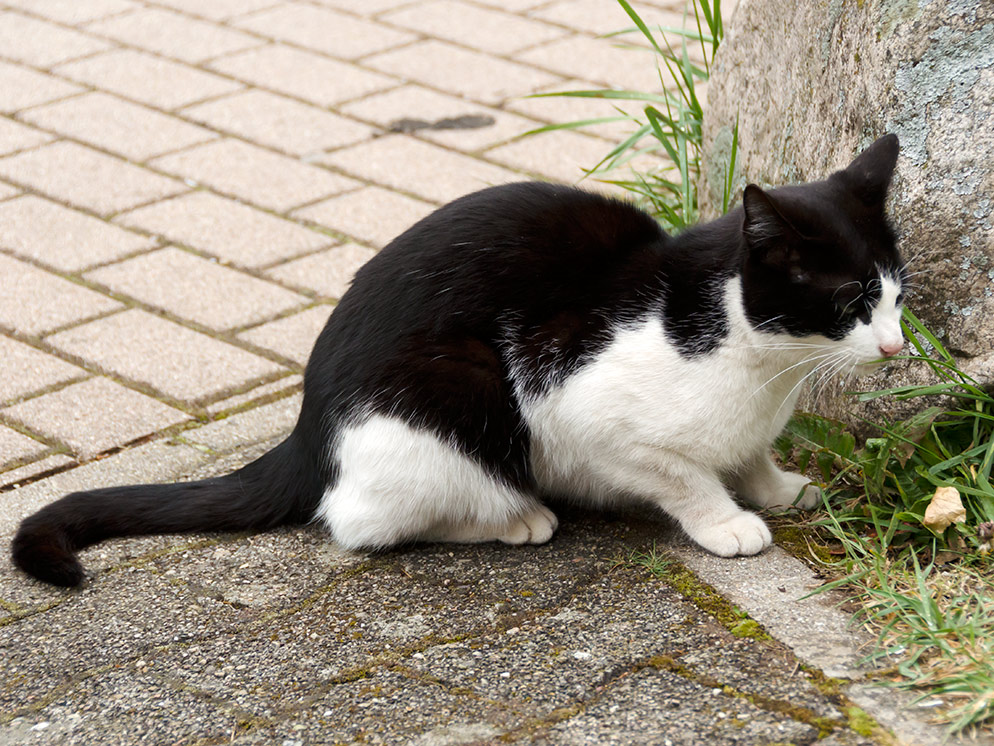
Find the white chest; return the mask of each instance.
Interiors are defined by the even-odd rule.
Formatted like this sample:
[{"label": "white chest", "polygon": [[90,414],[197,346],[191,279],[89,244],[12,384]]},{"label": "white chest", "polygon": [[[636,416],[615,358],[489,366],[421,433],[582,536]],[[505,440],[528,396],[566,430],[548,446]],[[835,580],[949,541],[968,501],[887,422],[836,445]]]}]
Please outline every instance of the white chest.
[{"label": "white chest", "polygon": [[735,337],[734,330],[728,342],[707,355],[684,357],[667,341],[660,320],[652,318],[618,333],[613,342],[592,362],[550,393],[525,405],[525,414],[532,436],[533,467],[541,487],[550,491],[589,495],[609,487],[618,464],[627,460],[632,452],[656,452],[660,461],[676,458],[702,463],[715,472],[729,472],[769,446],[791,413],[799,382],[808,369],[803,366],[783,372],[783,367]]}]

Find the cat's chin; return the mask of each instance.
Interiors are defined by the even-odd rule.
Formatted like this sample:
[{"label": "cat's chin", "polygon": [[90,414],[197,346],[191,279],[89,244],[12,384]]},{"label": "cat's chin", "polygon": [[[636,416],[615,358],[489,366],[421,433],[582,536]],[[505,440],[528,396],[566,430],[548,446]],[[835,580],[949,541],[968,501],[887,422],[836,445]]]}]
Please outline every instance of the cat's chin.
[{"label": "cat's chin", "polygon": [[886,365],[887,360],[876,359],[871,361],[855,364],[851,370],[851,375],[858,378],[865,378],[881,370]]}]

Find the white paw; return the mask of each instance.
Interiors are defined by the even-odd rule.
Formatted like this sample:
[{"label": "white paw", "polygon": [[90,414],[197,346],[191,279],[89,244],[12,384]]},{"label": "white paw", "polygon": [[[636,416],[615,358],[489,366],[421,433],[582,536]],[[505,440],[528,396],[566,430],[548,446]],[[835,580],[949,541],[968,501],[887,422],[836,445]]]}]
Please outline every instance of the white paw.
[{"label": "white paw", "polygon": [[783,509],[794,507],[805,510],[809,510],[821,503],[821,489],[815,485],[806,477],[800,474],[783,472],[780,476],[781,483],[777,490],[772,494],[764,504],[764,507]]},{"label": "white paw", "polygon": [[500,541],[511,545],[533,544],[543,544],[550,540],[558,525],[558,519],[552,512],[543,506],[539,505],[534,510],[514,520],[502,535],[498,537]]},{"label": "white paw", "polygon": [[763,520],[754,514],[742,511],[720,523],[692,533],[691,536],[700,546],[716,555],[725,557],[755,555],[772,544],[772,535]]}]

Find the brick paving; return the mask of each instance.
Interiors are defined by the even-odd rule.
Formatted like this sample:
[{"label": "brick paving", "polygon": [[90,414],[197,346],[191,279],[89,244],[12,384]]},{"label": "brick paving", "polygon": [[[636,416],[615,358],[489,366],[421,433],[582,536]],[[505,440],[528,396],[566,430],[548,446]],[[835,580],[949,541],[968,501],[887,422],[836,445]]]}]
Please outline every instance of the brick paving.
[{"label": "brick paving", "polygon": [[[446,201],[489,184],[528,178],[576,181],[630,130],[615,125],[515,139],[525,131],[551,123],[613,114],[609,104],[587,100],[524,98],[533,93],[578,88],[659,86],[652,54],[623,50],[599,35],[632,25],[613,0],[0,0],[0,488],[73,466],[297,391],[310,346],[358,267],[404,228]],[[635,4],[648,22],[679,26],[684,0],[647,0]],[[453,130],[437,123],[459,117],[477,126]]]}]

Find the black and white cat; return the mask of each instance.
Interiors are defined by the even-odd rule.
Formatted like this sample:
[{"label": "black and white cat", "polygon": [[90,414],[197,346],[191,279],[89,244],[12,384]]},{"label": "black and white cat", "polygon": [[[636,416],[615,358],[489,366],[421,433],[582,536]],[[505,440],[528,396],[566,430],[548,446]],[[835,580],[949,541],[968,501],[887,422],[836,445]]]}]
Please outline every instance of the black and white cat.
[{"label": "black and white cat", "polygon": [[305,375],[302,411],[293,433],[275,449],[231,475],[192,483],[114,487],[70,494],[24,520],[12,546],[14,562],[30,575],[53,584],[73,587],[85,578],[74,551],[116,535],[267,528],[319,520],[345,548],[379,548],[412,541],[544,543],[558,527],[555,515],[540,501],[545,494],[599,507],[633,499],[661,507],[703,548],[722,556],[756,554],[772,543],[764,521],[736,505],[732,492],[761,507],[814,506],[820,495],[804,476],[782,472],[771,462],[770,445],[791,413],[802,383],[814,373],[848,372],[901,351],[902,264],[883,208],[899,150],[895,135],[878,139],[847,168],[820,182],[765,191],[750,184],[739,208],[715,221],[669,237],[650,216],[629,204],[560,185],[527,182],[494,187],[455,200],[413,226],[361,268],[315,344]]}]

